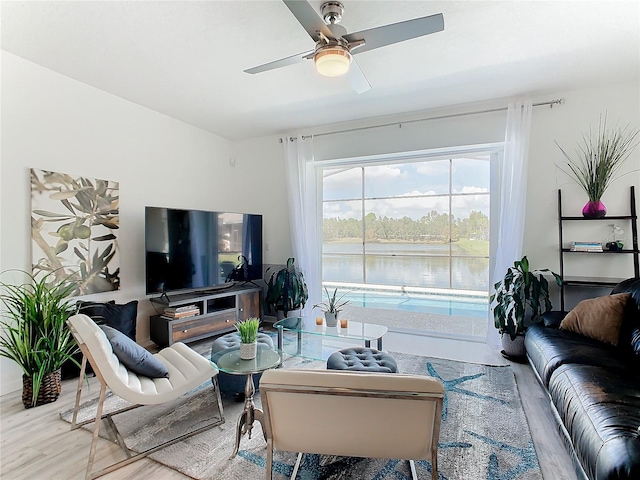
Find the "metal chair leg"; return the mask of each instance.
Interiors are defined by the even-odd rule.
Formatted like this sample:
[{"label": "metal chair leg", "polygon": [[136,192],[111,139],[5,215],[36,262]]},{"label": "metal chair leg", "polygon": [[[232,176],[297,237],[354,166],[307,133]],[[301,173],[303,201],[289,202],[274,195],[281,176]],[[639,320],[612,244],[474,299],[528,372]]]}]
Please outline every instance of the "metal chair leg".
[{"label": "metal chair leg", "polygon": [[418,480],[417,473],[414,460],[409,460],[410,471],[412,480]]},{"label": "metal chair leg", "polygon": [[101,418],[102,416],[103,405],[106,394],[106,384],[101,384],[100,396],[96,414],[95,423],[90,451],[89,456],[85,480],[91,480],[92,476],[91,473],[94,461],[96,446],[99,434]]},{"label": "metal chair leg", "polygon": [[298,471],[300,466],[303,454],[303,452],[299,452],[298,455],[292,474],[293,475],[289,478],[292,480],[295,480]]},{"label": "metal chair leg", "polygon": [[78,382],[76,396],[74,410],[71,425],[71,431],[76,429],[81,425],[77,425],[77,418],[79,410],[82,389],[83,385],[83,380],[86,372],[87,356],[83,355],[79,377]]}]

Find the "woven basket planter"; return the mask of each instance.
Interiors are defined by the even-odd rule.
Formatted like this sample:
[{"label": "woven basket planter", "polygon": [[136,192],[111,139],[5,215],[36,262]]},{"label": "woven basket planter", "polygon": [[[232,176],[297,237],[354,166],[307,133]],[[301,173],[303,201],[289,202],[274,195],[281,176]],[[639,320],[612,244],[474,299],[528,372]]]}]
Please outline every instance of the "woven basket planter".
[{"label": "woven basket planter", "polygon": [[29,408],[55,402],[59,397],[61,390],[61,368],[44,376],[36,401],[35,405],[32,403],[33,399],[33,378],[23,374],[23,385],[22,400],[25,408]]}]

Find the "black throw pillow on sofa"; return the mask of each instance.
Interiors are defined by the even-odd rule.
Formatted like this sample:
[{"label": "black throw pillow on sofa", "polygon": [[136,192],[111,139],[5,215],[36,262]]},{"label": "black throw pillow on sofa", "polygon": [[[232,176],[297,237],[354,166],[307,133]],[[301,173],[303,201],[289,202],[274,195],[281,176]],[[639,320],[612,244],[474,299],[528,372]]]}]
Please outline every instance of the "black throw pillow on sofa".
[{"label": "black throw pillow on sofa", "polygon": [[106,325],[112,327],[128,336],[132,340],[136,341],[136,326],[138,301],[135,300],[123,305],[116,304],[114,300],[106,303],[86,301],[79,301],[75,304],[78,308],[78,312],[90,316],[98,325]]}]

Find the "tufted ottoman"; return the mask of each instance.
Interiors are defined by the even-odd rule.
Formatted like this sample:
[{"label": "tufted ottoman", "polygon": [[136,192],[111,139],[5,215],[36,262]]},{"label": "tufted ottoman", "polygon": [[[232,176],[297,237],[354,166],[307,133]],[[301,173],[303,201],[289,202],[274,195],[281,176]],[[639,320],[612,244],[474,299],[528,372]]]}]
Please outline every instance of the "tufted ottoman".
[{"label": "tufted ottoman", "polygon": [[[219,371],[218,376],[219,387],[222,393],[237,394],[244,394],[246,381],[246,377],[242,375],[232,375]],[[234,332],[222,336],[218,338],[212,343],[211,352],[212,359],[215,354],[228,350],[228,349],[241,346],[240,336],[238,332]],[[264,333],[258,333],[257,338],[258,344],[266,345],[270,348],[274,349],[273,341],[269,335]],[[261,373],[252,375],[256,391],[258,390],[259,382],[261,377]]]},{"label": "tufted ottoman", "polygon": [[339,351],[332,354],[327,361],[327,369],[337,370],[360,371],[391,373],[397,373],[397,364],[394,358],[390,355],[372,348],[358,347],[351,347]]}]

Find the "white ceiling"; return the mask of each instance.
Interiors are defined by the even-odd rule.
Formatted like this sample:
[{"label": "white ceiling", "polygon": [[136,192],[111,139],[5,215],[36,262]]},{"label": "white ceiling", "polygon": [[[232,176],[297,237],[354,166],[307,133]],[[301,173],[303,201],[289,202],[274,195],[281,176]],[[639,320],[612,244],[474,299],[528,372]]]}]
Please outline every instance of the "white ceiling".
[{"label": "white ceiling", "polygon": [[[249,138],[317,125],[527,94],[535,95],[611,83],[640,81],[640,1],[518,1],[366,1],[342,0],[346,10],[341,24],[350,32],[442,12],[445,20],[445,31],[354,56],[373,87],[361,96],[350,90],[343,78],[326,78],[316,74],[312,60],[256,75],[243,74],[244,69],[312,49],[313,41],[281,1],[232,1],[1,1],[1,48],[55,71],[154,110],[231,139]],[[309,1],[318,11],[322,1]]]}]

